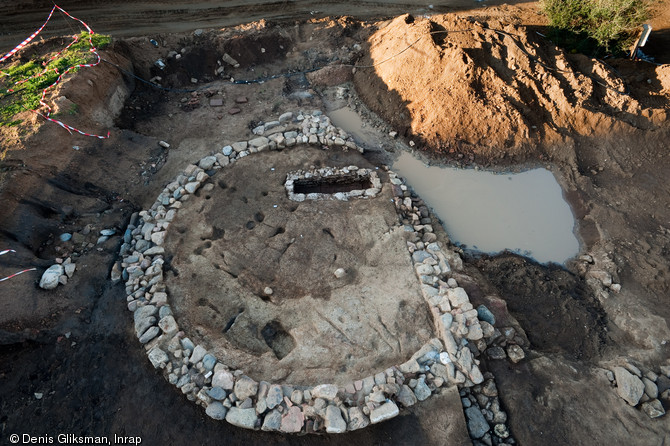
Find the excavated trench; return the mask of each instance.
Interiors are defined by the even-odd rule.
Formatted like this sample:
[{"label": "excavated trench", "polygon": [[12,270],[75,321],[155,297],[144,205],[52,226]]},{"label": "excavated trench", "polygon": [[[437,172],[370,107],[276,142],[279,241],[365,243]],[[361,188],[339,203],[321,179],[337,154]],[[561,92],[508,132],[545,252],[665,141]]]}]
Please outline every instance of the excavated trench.
[{"label": "excavated trench", "polygon": [[355,190],[363,190],[371,188],[373,184],[368,180],[362,181],[354,177],[347,177],[341,176],[334,178],[321,178],[317,180],[304,179],[295,181],[294,186],[294,192],[297,194],[308,194],[312,193],[333,194],[340,192],[349,192]]}]

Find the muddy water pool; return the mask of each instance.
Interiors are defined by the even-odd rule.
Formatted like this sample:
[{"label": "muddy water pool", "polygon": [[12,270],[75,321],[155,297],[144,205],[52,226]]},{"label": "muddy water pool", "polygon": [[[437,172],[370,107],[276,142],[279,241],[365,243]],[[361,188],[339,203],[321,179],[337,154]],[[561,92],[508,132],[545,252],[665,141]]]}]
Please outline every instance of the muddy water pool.
[{"label": "muddy water pool", "polygon": [[[452,241],[473,252],[498,253],[506,250],[530,257],[542,263],[554,262],[561,264],[579,252],[579,242],[574,232],[575,222],[573,214],[563,195],[561,187],[551,172],[546,169],[534,169],[519,173],[496,173],[482,170],[429,166],[404,150],[393,164],[392,169],[405,178],[414,191],[433,209],[442,222]],[[361,144],[368,147],[377,145],[381,137],[375,130],[365,125],[358,114],[347,106],[328,113],[333,123],[348,132]]]},{"label": "muddy water pool", "polygon": [[481,170],[428,166],[407,152],[403,152],[393,165],[393,170],[403,176],[414,190],[435,212],[442,221],[447,232],[453,241],[475,251],[495,253],[507,250],[531,257],[542,263],[552,262],[563,263],[578,253],[579,243],[573,231],[575,225],[574,216],[562,193],[562,189],[551,172],[546,169],[534,169],[519,173],[500,174]]}]

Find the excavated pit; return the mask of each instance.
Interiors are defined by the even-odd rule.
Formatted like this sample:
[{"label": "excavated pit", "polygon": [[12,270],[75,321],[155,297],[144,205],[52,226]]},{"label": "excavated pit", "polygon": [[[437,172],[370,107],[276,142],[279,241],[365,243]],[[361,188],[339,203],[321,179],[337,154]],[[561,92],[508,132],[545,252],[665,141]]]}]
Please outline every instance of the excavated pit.
[{"label": "excavated pit", "polygon": [[294,192],[297,194],[308,194],[312,193],[329,194],[334,194],[340,192],[349,192],[355,190],[364,190],[372,187],[372,183],[368,180],[360,180],[353,177],[342,176],[334,178],[323,178],[316,180],[306,179],[294,181]]}]

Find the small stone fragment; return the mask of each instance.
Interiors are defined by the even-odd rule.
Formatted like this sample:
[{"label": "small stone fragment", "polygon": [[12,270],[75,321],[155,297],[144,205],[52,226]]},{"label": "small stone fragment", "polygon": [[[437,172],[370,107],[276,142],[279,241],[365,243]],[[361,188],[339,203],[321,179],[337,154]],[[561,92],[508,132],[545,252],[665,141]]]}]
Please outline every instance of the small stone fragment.
[{"label": "small stone fragment", "polygon": [[399,414],[399,409],[395,403],[391,401],[388,401],[377,408],[372,410],[370,414],[370,421],[374,424],[387,420],[396,416]]},{"label": "small stone fragment", "polygon": [[226,391],[220,387],[213,387],[207,391],[208,396],[213,399],[221,401],[225,399],[227,395]]},{"label": "small stone fragment", "polygon": [[405,407],[410,407],[417,403],[418,400],[415,394],[407,385],[403,385],[398,393],[397,398],[396,396],[397,401]]},{"label": "small stone fragment", "polygon": [[268,409],[273,409],[281,403],[283,399],[283,394],[281,386],[276,384],[272,384],[267,391],[267,395],[265,399],[266,403]]},{"label": "small stone fragment", "polygon": [[197,345],[193,350],[190,357],[189,356],[189,361],[191,364],[195,364],[202,360],[207,353],[206,349],[202,346],[201,345]]},{"label": "small stone fragment", "polygon": [[471,436],[476,439],[482,438],[489,430],[489,425],[478,406],[472,406],[464,410],[467,417],[467,426]]},{"label": "small stone fragment", "polygon": [[139,337],[139,341],[141,344],[145,344],[155,338],[160,333],[160,329],[156,326],[151,326],[143,335]]},{"label": "small stone fragment", "polygon": [[349,418],[348,430],[355,430],[363,428],[369,426],[370,422],[361,409],[361,408],[355,406],[350,408],[348,412]]},{"label": "small stone fragment", "polygon": [[507,348],[507,354],[512,362],[514,363],[518,363],[519,362],[525,358],[525,354],[523,350],[519,345],[513,344],[514,345],[509,345]]},{"label": "small stone fragment", "polygon": [[654,399],[658,397],[658,389],[655,383],[649,379],[645,377],[642,378],[645,390],[645,394],[646,394],[652,399]]},{"label": "small stone fragment", "polygon": [[623,367],[615,367],[613,370],[617,384],[617,392],[626,402],[632,406],[636,406],[640,400],[644,392],[644,385],[642,381]]},{"label": "small stone fragment", "polygon": [[414,389],[414,393],[419,401],[423,401],[429,397],[432,393],[430,389],[425,382],[425,378],[421,377],[417,382],[416,386]]},{"label": "small stone fragment", "polygon": [[210,354],[206,354],[203,358],[202,360],[203,366],[205,370],[209,371],[213,370],[215,366],[217,361],[215,357],[214,356]]},{"label": "small stone fragment", "polygon": [[300,405],[303,401],[303,393],[301,390],[295,389],[291,394],[290,399],[293,404]]},{"label": "small stone fragment", "polygon": [[252,379],[245,375],[242,375],[237,381],[234,386],[234,392],[237,398],[242,401],[250,397],[255,396],[258,390],[258,383]]},{"label": "small stone fragment", "polygon": [[496,424],[494,427],[494,433],[499,437],[505,439],[509,437],[509,431],[507,427],[503,424]]},{"label": "small stone fragment", "polygon": [[460,287],[455,288],[451,288],[447,290],[447,296],[452,306],[457,308],[470,301],[465,290]]},{"label": "small stone fragment", "polygon": [[312,389],[311,394],[313,398],[322,398],[328,400],[333,400],[337,395],[338,389],[336,385],[330,384],[322,384],[316,386]]},{"label": "small stone fragment", "polygon": [[216,420],[221,420],[225,419],[227,411],[226,407],[222,403],[218,401],[214,401],[207,406],[206,410],[206,414],[210,417]]},{"label": "small stone fragment", "polygon": [[58,285],[60,276],[64,274],[64,267],[59,264],[55,264],[48,268],[43,274],[40,281],[39,286],[44,289],[47,290],[55,289]]},{"label": "small stone fragment", "polygon": [[347,426],[345,421],[343,418],[339,408],[336,406],[331,405],[326,408],[325,420],[326,432],[329,433],[341,433],[345,432]]},{"label": "small stone fragment", "polygon": [[260,430],[267,431],[278,431],[280,428],[282,420],[282,416],[280,412],[276,409],[271,411],[265,416],[263,424]]},{"label": "small stone fragment", "polygon": [[301,431],[304,423],[304,415],[299,406],[293,406],[289,408],[288,412],[282,417],[281,421],[280,430],[286,433],[296,433]]},{"label": "small stone fragment", "polygon": [[485,321],[492,325],[495,325],[495,321],[496,321],[495,317],[491,311],[484,305],[479,305],[477,308],[477,314],[479,319],[483,321]]},{"label": "small stone fragment", "polygon": [[201,159],[198,164],[200,168],[206,171],[212,169],[217,160],[215,156],[208,156]]},{"label": "small stone fragment", "polygon": [[498,346],[487,348],[486,353],[490,359],[497,360],[504,359],[506,358],[506,354],[503,348]]},{"label": "small stone fragment", "polygon": [[73,263],[67,263],[63,265],[64,267],[64,271],[68,278],[71,278],[73,275],[76,268],[76,265]]},{"label": "small stone fragment", "polygon": [[169,360],[168,355],[164,351],[157,347],[149,350],[148,357],[150,361],[155,368],[163,367]]},{"label": "small stone fragment", "polygon": [[654,399],[649,401],[642,404],[641,409],[651,418],[657,418],[663,416],[665,413],[663,406],[658,399]]},{"label": "small stone fragment", "polygon": [[227,414],[225,418],[227,422],[235,426],[248,429],[253,429],[255,425],[258,418],[256,411],[254,408],[241,409],[237,407],[231,407]]}]

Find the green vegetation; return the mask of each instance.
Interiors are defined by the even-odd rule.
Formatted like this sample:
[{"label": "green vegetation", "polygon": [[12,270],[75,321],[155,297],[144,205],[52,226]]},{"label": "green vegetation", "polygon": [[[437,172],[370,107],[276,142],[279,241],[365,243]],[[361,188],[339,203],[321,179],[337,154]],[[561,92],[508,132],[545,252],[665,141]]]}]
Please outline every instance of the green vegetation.
[{"label": "green vegetation", "polygon": [[[3,70],[4,74],[0,76],[0,126],[8,126],[20,124],[21,120],[13,120],[16,114],[26,110],[33,110],[39,107],[39,102],[43,90],[54,83],[60,74],[72,66],[92,62],[96,57],[90,52],[89,33],[81,33],[77,42],[57,57],[50,60],[57,52],[48,53],[23,64],[11,66]],[[112,37],[98,34],[93,34],[92,38],[93,44],[96,48],[100,49],[110,43]],[[38,77],[32,77],[46,69],[45,73]],[[75,115],[76,108],[68,112]],[[21,81],[26,81],[18,85],[14,84]],[[76,68],[69,72],[75,72]]]},{"label": "green vegetation", "polygon": [[626,52],[637,36],[641,26],[650,16],[650,12],[652,0],[542,0],[542,9],[548,17],[550,22],[550,30],[549,37],[556,43],[574,52],[580,52],[596,56],[612,53],[619,55]]}]

